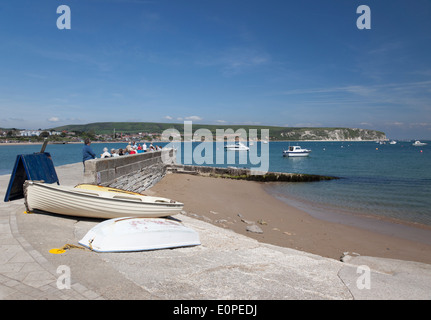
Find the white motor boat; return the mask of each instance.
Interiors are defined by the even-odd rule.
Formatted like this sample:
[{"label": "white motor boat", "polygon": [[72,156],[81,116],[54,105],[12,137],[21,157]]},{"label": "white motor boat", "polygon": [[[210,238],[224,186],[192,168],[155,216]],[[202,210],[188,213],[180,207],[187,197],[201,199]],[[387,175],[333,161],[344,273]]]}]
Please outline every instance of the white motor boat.
[{"label": "white motor boat", "polygon": [[225,148],[226,150],[237,151],[248,151],[249,149],[249,147],[248,147],[242,143],[241,142],[237,142],[237,143],[229,145],[226,145]]},{"label": "white motor boat", "polygon": [[299,146],[289,146],[289,148],[288,149],[283,151],[283,156],[288,157],[304,157],[309,155],[311,151],[312,150],[307,149],[303,149]]},{"label": "white motor boat", "polygon": [[124,217],[120,218],[106,220],[98,224],[90,230],[87,233],[78,243],[96,252],[122,252],[152,250],[200,245],[199,234],[192,229],[186,227],[178,221],[172,219],[156,218],[143,218]]},{"label": "white motor boat", "polygon": [[136,193],[130,193],[119,191],[119,189],[112,189],[114,191],[85,189],[81,187],[77,188],[27,180],[24,184],[25,205],[28,212],[39,210],[52,213],[70,216],[111,219],[124,216],[156,218],[169,216],[177,214],[183,209],[183,203],[160,197],[147,196]]},{"label": "white motor boat", "polygon": [[416,146],[422,146],[427,145],[427,143],[419,142],[421,141],[417,140],[411,145]]}]

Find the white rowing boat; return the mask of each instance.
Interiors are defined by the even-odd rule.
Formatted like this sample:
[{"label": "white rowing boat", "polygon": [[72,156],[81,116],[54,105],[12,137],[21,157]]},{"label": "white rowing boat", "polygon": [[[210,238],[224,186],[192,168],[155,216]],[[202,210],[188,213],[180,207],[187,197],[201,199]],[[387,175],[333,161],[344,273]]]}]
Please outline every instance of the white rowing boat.
[{"label": "white rowing boat", "polygon": [[135,218],[126,217],[114,219],[106,220],[92,228],[78,243],[96,252],[117,252],[140,251],[161,249],[200,245],[199,234],[192,229],[186,227],[179,222],[171,219],[155,218]]},{"label": "white rowing boat", "polygon": [[111,219],[123,216],[156,218],[169,216],[177,214],[183,209],[183,203],[178,202],[166,198],[149,196],[130,193],[103,191],[70,187],[33,181],[25,181],[24,186],[25,203],[28,212],[39,210],[64,215],[82,217]]}]

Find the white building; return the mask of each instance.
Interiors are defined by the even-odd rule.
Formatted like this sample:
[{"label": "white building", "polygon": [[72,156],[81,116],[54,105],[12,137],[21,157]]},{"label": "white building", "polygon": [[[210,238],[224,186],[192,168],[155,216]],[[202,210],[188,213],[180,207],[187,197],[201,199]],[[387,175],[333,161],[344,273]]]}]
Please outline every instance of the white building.
[{"label": "white building", "polygon": [[38,136],[40,135],[42,131],[40,130],[21,130],[20,132],[20,136]]},{"label": "white building", "polygon": [[21,130],[20,132],[20,136],[28,136],[26,137],[35,136],[40,136],[41,133],[45,131],[49,133],[49,135],[59,135],[62,133],[58,131],[51,131],[53,132],[46,130]]}]

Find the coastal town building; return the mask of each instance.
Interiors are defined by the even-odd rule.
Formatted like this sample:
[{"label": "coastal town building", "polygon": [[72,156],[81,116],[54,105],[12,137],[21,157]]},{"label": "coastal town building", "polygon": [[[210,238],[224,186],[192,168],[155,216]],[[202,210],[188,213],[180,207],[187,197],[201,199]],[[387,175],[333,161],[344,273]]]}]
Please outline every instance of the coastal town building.
[{"label": "coastal town building", "polygon": [[39,130],[38,130],[20,130],[20,136],[24,136],[28,137],[33,136],[40,136],[43,132],[47,132],[50,135],[61,135],[62,132],[58,131]]}]

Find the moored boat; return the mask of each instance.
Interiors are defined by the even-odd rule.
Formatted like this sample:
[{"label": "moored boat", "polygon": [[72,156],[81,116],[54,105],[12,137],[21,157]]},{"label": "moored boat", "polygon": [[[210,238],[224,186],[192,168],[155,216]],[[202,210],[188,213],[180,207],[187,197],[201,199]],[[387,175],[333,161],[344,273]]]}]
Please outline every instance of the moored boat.
[{"label": "moored boat", "polygon": [[238,142],[234,144],[226,145],[225,148],[226,150],[237,151],[248,151],[249,149],[249,147],[240,142]]},{"label": "moored boat", "polygon": [[309,155],[311,151],[312,150],[307,149],[303,149],[299,146],[289,146],[289,148],[288,149],[283,151],[283,156],[288,157],[304,157]]},{"label": "moored boat", "polygon": [[87,233],[78,243],[97,252],[116,252],[139,251],[182,247],[200,245],[199,234],[192,229],[186,227],[179,222],[171,219],[155,218],[140,218],[124,217],[122,218],[110,219],[98,224],[90,230]]},{"label": "moored boat", "polygon": [[183,209],[183,203],[178,202],[165,198],[125,193],[93,190],[77,188],[27,180],[24,184],[24,189],[25,203],[27,211],[31,212],[35,210],[39,210],[64,215],[81,217],[100,218],[108,219],[127,216],[156,218],[169,216],[177,214]]},{"label": "moored boat", "polygon": [[418,140],[417,140],[411,145],[416,146],[423,146],[428,144],[426,143],[424,143]]}]

